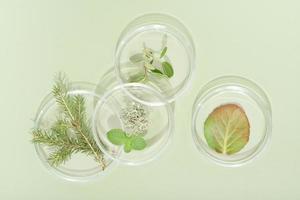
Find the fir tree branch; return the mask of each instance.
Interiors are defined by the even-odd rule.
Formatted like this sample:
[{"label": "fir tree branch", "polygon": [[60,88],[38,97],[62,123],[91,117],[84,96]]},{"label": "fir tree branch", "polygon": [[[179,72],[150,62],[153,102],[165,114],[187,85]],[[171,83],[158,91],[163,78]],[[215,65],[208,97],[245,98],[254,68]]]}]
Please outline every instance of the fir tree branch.
[{"label": "fir tree branch", "polygon": [[46,145],[55,149],[50,155],[48,160],[52,166],[57,166],[65,162],[70,159],[72,154],[80,152],[94,157],[96,161],[100,163],[102,169],[104,170],[106,166],[103,156],[103,154],[98,147],[92,136],[90,124],[86,116],[85,102],[85,98],[81,95],[77,95],[73,96],[68,93],[70,90],[70,86],[68,81],[63,74],[58,74],[55,84],[52,90],[52,94],[56,99],[57,104],[62,112],[62,118],[58,119],[49,130],[37,129],[33,130],[33,142]]}]

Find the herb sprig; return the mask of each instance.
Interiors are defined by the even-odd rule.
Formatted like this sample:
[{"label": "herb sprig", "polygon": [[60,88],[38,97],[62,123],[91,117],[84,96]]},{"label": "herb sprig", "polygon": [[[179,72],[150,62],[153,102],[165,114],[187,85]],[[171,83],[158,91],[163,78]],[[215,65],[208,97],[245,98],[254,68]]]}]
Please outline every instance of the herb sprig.
[{"label": "herb sprig", "polygon": [[115,145],[124,145],[124,152],[128,153],[132,151],[133,150],[143,150],[147,145],[146,141],[145,140],[142,136],[136,135],[132,135],[128,136],[128,134],[124,131],[121,129],[112,129],[107,133],[107,137],[110,142]]},{"label": "herb sprig", "polygon": [[85,98],[80,95],[69,95],[70,87],[70,83],[63,74],[59,74],[56,79],[52,90],[52,94],[55,98],[61,112],[61,116],[56,119],[55,123],[48,129],[34,128],[32,132],[33,138],[31,142],[45,145],[51,147],[52,151],[47,159],[51,166],[58,166],[71,159],[72,155],[79,152],[93,157],[100,165],[103,171],[106,166],[103,156],[103,153],[101,152],[92,136],[90,124],[86,115]]},{"label": "herb sprig", "polygon": [[166,54],[167,54],[168,48],[163,41],[163,47],[159,54],[157,53],[152,49],[148,47],[144,44],[143,52],[134,55],[129,58],[130,61],[135,64],[138,64],[142,62],[142,65],[144,69],[144,73],[133,76],[130,79],[131,82],[142,82],[148,79],[148,74],[154,74],[164,76],[170,78],[174,76],[174,72],[172,64],[168,61]]}]

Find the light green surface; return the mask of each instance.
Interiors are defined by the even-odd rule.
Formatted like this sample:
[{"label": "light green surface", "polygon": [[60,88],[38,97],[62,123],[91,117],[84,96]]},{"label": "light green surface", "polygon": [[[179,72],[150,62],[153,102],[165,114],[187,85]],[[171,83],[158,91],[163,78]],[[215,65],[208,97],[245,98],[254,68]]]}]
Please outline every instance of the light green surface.
[{"label": "light green surface", "polygon": [[[143,200],[164,199],[223,199],[238,200],[300,199],[299,181],[300,177],[300,130],[299,126],[300,100],[300,11],[300,3],[296,0],[276,1],[272,0],[232,1],[167,1],[155,0],[125,1],[66,1],[0,0],[0,52],[1,126],[0,200],[18,199],[43,200],[57,199],[61,200],[98,199],[112,200],[117,199]],[[97,82],[101,76],[112,64],[114,47],[120,32],[128,22],[136,16],[148,12],[164,12],[172,14],[182,20],[191,31],[197,48],[197,69],[190,90],[176,102],[182,108],[175,111],[177,124],[173,143],[160,159],[142,167],[119,167],[103,180],[86,184],[77,184],[66,182],[48,174],[37,158],[30,140],[29,131],[33,124],[31,120],[41,100],[51,87],[53,74],[62,70],[68,73],[71,79]],[[240,168],[223,168],[212,163],[199,153],[192,142],[190,128],[192,104],[201,86],[211,79],[224,74],[233,74],[245,76],[255,81],[263,87],[270,97],[273,108],[274,129],[271,143],[261,157],[250,164]]]}]

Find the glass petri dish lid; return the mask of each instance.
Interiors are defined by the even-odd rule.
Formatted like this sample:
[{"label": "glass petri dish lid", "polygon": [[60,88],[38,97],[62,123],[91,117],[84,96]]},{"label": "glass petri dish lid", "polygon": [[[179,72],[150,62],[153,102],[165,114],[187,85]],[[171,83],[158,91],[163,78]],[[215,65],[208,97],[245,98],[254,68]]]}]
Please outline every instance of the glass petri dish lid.
[{"label": "glass petri dish lid", "polygon": [[[53,151],[51,147],[40,144],[34,143],[37,155],[45,167],[53,174],[61,178],[69,181],[80,182],[84,182],[92,180],[105,176],[115,165],[112,160],[103,154],[103,161],[105,164],[105,168],[95,161],[94,158],[85,154],[79,153],[74,154],[68,161],[63,164],[56,167],[51,165],[48,161],[49,157]],[[58,116],[61,116],[61,111],[55,99],[52,94],[48,94],[41,103],[35,118],[35,128],[48,130],[56,121]],[[88,120],[91,120],[94,108],[94,101],[99,99],[100,97],[94,93],[96,86],[93,84],[79,82],[81,83],[71,83],[70,89],[68,94],[72,96],[79,95],[83,96],[85,100],[86,111]]]},{"label": "glass petri dish lid", "polygon": [[263,90],[258,85],[251,81],[241,77],[235,76],[224,76],[213,80],[206,84],[200,91],[196,99],[193,107],[192,124],[192,133],[194,141],[197,147],[203,154],[216,163],[225,166],[234,167],[244,165],[258,156],[262,151],[270,139],[272,126],[272,116],[271,105],[267,96]]},{"label": "glass petri dish lid", "polygon": [[195,64],[195,50],[192,38],[186,27],[178,20],[171,16],[163,14],[146,14],[135,19],[127,25],[121,34],[117,43],[115,51],[115,65],[117,77],[121,83],[138,82],[151,86],[163,94],[168,102],[171,102],[177,99],[177,97],[181,95],[190,83]]},{"label": "glass petri dish lid", "polygon": [[[165,102],[165,98],[156,90],[146,85],[138,83],[128,83],[126,84],[118,85],[105,92],[101,99],[97,102],[92,123],[93,123],[94,137],[100,149],[106,156],[123,164],[128,165],[141,165],[157,158],[170,142],[173,131],[174,122],[172,108],[170,104],[166,103],[155,106],[151,104],[151,100]],[[123,135],[127,137],[126,141],[116,144],[109,137],[109,133],[113,130],[121,130]],[[127,146],[134,147],[133,143],[131,139],[137,137],[142,138],[145,144],[144,148],[140,149],[131,148],[128,152]]]}]

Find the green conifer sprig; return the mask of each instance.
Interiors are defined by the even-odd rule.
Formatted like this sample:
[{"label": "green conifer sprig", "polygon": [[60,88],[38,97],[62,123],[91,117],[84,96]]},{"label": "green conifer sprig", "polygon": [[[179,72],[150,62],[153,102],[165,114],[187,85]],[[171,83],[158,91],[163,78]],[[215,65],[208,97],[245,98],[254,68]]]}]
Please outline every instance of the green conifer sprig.
[{"label": "green conifer sprig", "polygon": [[32,142],[42,144],[50,147],[53,149],[48,158],[49,163],[53,166],[59,166],[67,161],[76,153],[83,153],[93,157],[100,165],[103,171],[105,169],[106,165],[103,155],[92,136],[92,133],[90,123],[86,115],[85,98],[80,95],[72,95],[69,93],[70,89],[70,84],[65,75],[59,74],[55,80],[55,84],[52,90],[52,94],[55,98],[61,112],[61,114],[53,125],[48,130],[37,128],[35,128],[32,132],[33,137]]}]

